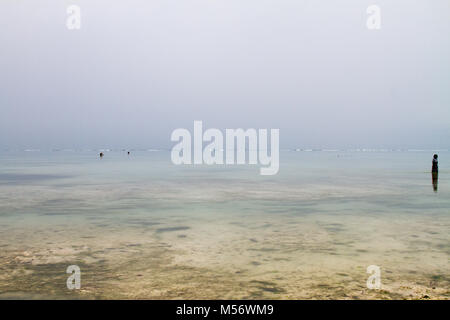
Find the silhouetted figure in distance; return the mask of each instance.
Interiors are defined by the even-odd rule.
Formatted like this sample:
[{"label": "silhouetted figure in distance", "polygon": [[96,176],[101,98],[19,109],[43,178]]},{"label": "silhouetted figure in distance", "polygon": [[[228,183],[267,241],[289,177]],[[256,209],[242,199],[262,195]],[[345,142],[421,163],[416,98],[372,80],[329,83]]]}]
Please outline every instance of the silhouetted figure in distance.
[{"label": "silhouetted figure in distance", "polygon": [[432,162],[432,172],[438,172],[438,155],[436,154],[434,154]]},{"label": "silhouetted figure in distance", "polygon": [[438,155],[436,154],[434,154],[432,162],[432,181],[434,193],[438,191]]},{"label": "silhouetted figure in distance", "polygon": [[99,156],[100,156],[101,159],[104,155],[103,152],[100,152]]}]

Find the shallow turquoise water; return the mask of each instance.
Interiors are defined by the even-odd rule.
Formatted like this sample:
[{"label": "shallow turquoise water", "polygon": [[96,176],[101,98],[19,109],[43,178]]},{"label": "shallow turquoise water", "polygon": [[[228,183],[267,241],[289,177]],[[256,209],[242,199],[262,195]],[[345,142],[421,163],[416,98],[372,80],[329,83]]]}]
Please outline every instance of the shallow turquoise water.
[{"label": "shallow turquoise water", "polygon": [[[176,166],[171,163],[169,151],[133,151],[129,157],[124,151],[105,152],[105,157],[99,160],[97,151],[19,152],[0,153],[0,246],[4,249],[1,258],[3,275],[0,279],[0,296],[28,297],[37,294],[50,297],[64,295],[64,287],[60,283],[41,288],[39,281],[64,278],[64,264],[81,264],[94,273],[107,265],[107,269],[122,275],[123,269],[145,275],[148,265],[152,265],[151,275],[161,277],[172,268],[178,268],[177,274],[192,273],[192,268],[201,269],[202,276],[223,277],[236,294],[230,295],[229,288],[211,287],[208,295],[204,292],[205,280],[195,281],[201,287],[193,291],[177,287],[170,278],[158,281],[127,278],[115,281],[103,281],[103,286],[87,289],[83,297],[195,298],[200,297],[273,298],[380,297],[364,291],[367,265],[376,264],[386,271],[386,297],[417,298],[421,294],[439,298],[448,298],[450,243],[450,152],[439,151],[440,169],[437,193],[433,188],[430,170],[433,151],[358,152],[354,151],[329,151],[298,152],[285,150],[280,153],[280,172],[274,176],[259,176],[259,166]],[[12,270],[22,270],[26,281],[19,280]],[[142,291],[138,285],[146,281],[148,291]],[[260,281],[271,285],[261,289]],[[124,268],[125,261],[135,262]],[[44,273],[39,273],[42,266],[47,266]],[[243,281],[249,284],[235,286]]]}]

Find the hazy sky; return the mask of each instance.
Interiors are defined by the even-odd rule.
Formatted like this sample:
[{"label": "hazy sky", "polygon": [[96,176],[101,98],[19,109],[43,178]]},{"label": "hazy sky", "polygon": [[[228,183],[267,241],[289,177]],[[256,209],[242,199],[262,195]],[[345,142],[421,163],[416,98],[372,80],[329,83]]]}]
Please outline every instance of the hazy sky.
[{"label": "hazy sky", "polygon": [[[171,147],[170,133],[178,127],[192,128],[194,120],[202,120],[206,128],[280,128],[280,147],[413,147],[450,148],[450,0],[315,0],[0,0],[0,148]],[[67,8],[71,3],[81,7],[81,30],[70,31],[66,28]],[[377,4],[381,9],[381,30],[367,30],[367,6]]]}]

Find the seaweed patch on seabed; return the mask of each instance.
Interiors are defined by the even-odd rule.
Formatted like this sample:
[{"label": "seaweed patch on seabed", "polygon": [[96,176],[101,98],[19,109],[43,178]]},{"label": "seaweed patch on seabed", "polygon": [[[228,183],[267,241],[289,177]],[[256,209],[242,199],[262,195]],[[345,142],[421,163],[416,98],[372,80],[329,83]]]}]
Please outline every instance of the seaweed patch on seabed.
[{"label": "seaweed patch on seabed", "polygon": [[[134,229],[88,226],[57,233],[51,227],[32,234],[27,230],[22,231],[12,230],[8,237],[12,239],[23,238],[23,233],[29,234],[29,238],[22,243],[3,247],[0,256],[0,299],[10,298],[129,299],[294,299],[366,299],[370,298],[385,299],[449,299],[449,279],[445,273],[428,274],[417,272],[409,276],[399,275],[401,268],[385,271],[382,290],[368,290],[365,286],[367,275],[362,265],[358,268],[334,268],[318,267],[318,263],[309,266],[305,264],[319,253],[312,253],[299,262],[280,259],[287,256],[279,246],[279,251],[264,251],[266,242],[261,240],[267,235],[258,235],[259,230],[243,235],[242,240],[228,239],[224,248],[212,249],[194,257],[190,250],[199,250],[188,241],[198,236],[197,231],[186,226],[168,227],[158,232],[136,234]],[[66,286],[66,267],[72,264],[78,265],[81,270],[81,290],[68,290]],[[235,266],[222,262],[232,260],[242,241],[247,243],[250,235],[258,242],[251,242],[253,246],[261,246],[238,254],[243,258]],[[247,263],[245,259],[252,259],[252,252],[261,252],[257,259]],[[177,231],[183,231],[184,238],[177,237]],[[277,240],[281,241],[288,235],[281,235]],[[219,263],[208,264],[208,258]],[[194,262],[189,264],[189,258],[194,258]],[[212,247],[215,239],[210,239]],[[290,252],[289,257],[296,259]],[[203,246],[202,238],[198,239]]]},{"label": "seaweed patch on seabed", "polygon": [[156,231],[157,233],[170,232],[186,230],[190,229],[190,227],[185,226],[182,226],[178,227],[169,227],[156,229]]},{"label": "seaweed patch on seabed", "polygon": [[0,185],[19,185],[26,184],[26,185],[38,182],[46,181],[50,180],[63,179],[69,178],[72,176],[66,175],[41,174],[32,174],[10,173],[0,173]]}]

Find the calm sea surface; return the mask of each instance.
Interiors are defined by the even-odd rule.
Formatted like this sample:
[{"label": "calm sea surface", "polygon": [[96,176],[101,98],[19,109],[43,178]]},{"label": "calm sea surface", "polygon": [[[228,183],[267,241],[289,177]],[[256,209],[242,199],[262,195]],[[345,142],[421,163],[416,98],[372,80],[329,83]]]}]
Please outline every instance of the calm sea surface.
[{"label": "calm sea surface", "polygon": [[[60,151],[0,152],[0,298],[162,298],[199,298],[368,299],[393,299],[450,298],[450,151],[439,151],[440,169],[437,185],[432,183],[431,168],[432,151],[392,151],[388,152],[328,151],[285,151],[280,152],[280,172],[273,176],[260,176],[258,166],[176,166],[171,163],[169,151],[132,151],[129,156],[123,151],[106,151],[103,159],[98,158],[98,151]],[[81,270],[81,289],[71,291],[66,288],[66,267],[77,264]],[[366,285],[368,265],[380,266],[382,290],[369,290]]]}]

